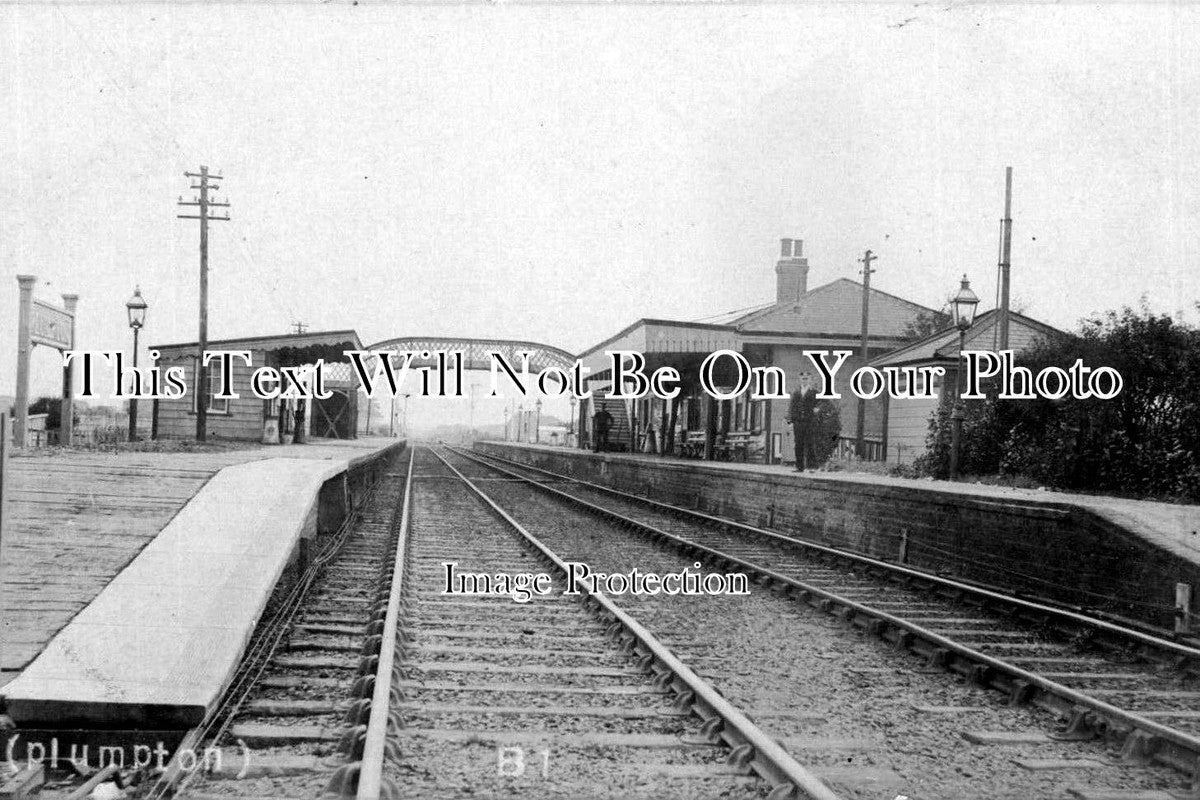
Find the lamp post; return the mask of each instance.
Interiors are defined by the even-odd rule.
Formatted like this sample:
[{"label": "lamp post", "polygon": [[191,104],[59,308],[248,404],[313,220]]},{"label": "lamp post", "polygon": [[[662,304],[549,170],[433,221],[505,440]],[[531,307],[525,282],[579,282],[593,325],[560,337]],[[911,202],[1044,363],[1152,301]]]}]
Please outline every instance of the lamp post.
[{"label": "lamp post", "polygon": [[[134,295],[125,303],[127,309],[128,323],[133,332],[133,353],[132,365],[135,371],[138,363],[138,345],[139,331],[143,326],[148,305],[142,296],[139,287],[135,287]],[[135,395],[130,399],[129,412],[129,442],[137,441],[137,399]]]},{"label": "lamp post", "polygon": [[951,301],[952,320],[959,333],[959,348],[958,365],[956,371],[956,386],[955,401],[951,416],[951,442],[949,458],[949,480],[957,480],[959,476],[959,463],[961,451],[961,441],[963,420],[965,416],[965,410],[962,398],[962,352],[964,348],[966,332],[973,324],[979,299],[971,289],[967,278],[964,273],[960,289]]},{"label": "lamp post", "polygon": [[535,418],[534,443],[540,443],[540,414],[542,406],[542,401],[539,397],[535,404],[536,410]]},{"label": "lamp post", "polygon": [[508,407],[503,408],[504,426],[504,434],[506,442],[510,440],[510,412]]},{"label": "lamp post", "polygon": [[573,394],[569,397],[570,413],[570,418],[569,429],[565,439],[565,444],[569,447],[573,446],[572,442],[575,432],[575,411],[578,400]]}]

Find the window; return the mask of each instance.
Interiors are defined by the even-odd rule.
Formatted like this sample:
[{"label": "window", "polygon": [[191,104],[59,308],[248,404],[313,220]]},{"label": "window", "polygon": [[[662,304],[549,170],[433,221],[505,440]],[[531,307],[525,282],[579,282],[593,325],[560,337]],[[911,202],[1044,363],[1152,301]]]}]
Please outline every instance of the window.
[{"label": "window", "polygon": [[750,414],[749,429],[753,431],[759,431],[763,426],[763,420],[766,401],[761,400],[759,401],[751,401],[750,406]]},{"label": "window", "polygon": [[[206,379],[203,392],[196,390],[193,395],[193,412],[198,411],[197,400],[202,394],[207,400],[207,411],[211,413],[229,414],[229,398],[214,398],[215,388],[220,381],[218,369],[211,363],[206,372]],[[199,358],[193,358],[193,375],[198,375],[200,371]],[[193,384],[198,385],[199,381],[195,380]]]}]

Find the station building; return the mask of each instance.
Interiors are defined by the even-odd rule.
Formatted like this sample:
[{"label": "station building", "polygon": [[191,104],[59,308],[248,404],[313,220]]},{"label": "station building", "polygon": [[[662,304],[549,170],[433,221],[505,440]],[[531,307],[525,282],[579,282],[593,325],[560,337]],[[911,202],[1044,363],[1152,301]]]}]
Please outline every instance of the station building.
[{"label": "station building", "polygon": [[[207,432],[210,438],[275,443],[292,442],[298,431],[302,440],[307,437],[345,439],[357,438],[360,427],[358,417],[359,385],[342,352],[364,349],[355,330],[334,331],[209,341],[207,350],[250,351],[252,361],[250,367],[234,358],[232,373],[233,392],[240,396],[234,400],[215,397],[221,388],[218,364],[210,361],[207,385],[201,390],[196,381],[199,363],[198,342],[152,346],[158,354],[155,367],[182,366],[188,393],[178,400],[154,400],[152,430],[156,438],[192,438],[195,434],[198,397],[207,403]],[[324,361],[324,387],[333,396],[310,403],[302,400],[261,400],[251,391],[251,376],[258,367],[297,367],[315,364],[319,359]]]},{"label": "station building", "polygon": [[[775,297],[771,302],[693,321],[642,318],[580,354],[583,365],[592,369],[588,386],[595,393],[580,415],[579,445],[591,443],[591,414],[602,405],[614,416],[615,425],[609,439],[621,448],[650,452],[773,463],[793,460],[792,428],[787,422],[788,400],[749,401],[748,393],[729,401],[714,401],[699,387],[699,366],[713,350],[728,349],[741,353],[752,366],[778,366],[791,382],[784,388],[789,393],[816,372],[803,350],[849,350],[853,353],[836,376],[842,425],[841,448],[852,448],[856,440],[858,401],[849,391],[850,374],[865,363],[860,356],[863,284],[843,278],[809,289],[809,266],[801,240],[783,239],[776,271]],[[604,399],[612,382],[608,350],[633,350],[645,354],[647,372],[661,366],[673,366],[681,372],[681,396],[671,403],[649,397],[633,401]],[[868,362],[910,343],[909,326],[934,310],[874,288],[869,291]],[[884,399],[866,401],[865,428],[869,460],[883,460],[888,416]],[[734,384],[731,363],[725,374],[717,373],[717,383]]]},{"label": "station building", "polygon": [[[943,378],[934,378],[932,387],[936,397],[923,398],[891,399],[886,404],[887,445],[885,455],[887,462],[906,465],[925,452],[931,416],[939,408],[951,408],[956,397],[959,378],[959,331],[949,327],[880,357],[871,362],[876,368],[941,366],[946,372]],[[1008,348],[1019,354],[1043,340],[1068,335],[1056,328],[1010,310]],[[993,309],[977,315],[973,325],[967,332],[963,345],[968,350],[999,350],[1000,342],[997,310]]]}]

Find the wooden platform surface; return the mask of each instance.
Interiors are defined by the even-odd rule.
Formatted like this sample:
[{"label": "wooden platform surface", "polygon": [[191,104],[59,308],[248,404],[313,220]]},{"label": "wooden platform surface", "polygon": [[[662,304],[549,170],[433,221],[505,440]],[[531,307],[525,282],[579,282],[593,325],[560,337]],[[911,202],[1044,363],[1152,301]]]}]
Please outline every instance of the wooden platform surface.
[{"label": "wooden platform surface", "polygon": [[0,546],[0,687],[9,681],[145,547],[216,472],[226,466],[271,458],[297,458],[322,461],[366,458],[397,442],[389,437],[343,441],[323,441],[304,445],[268,446],[195,453],[100,453],[66,452],[50,456],[15,457],[9,461],[7,528]]},{"label": "wooden platform surface", "polygon": [[236,669],[253,629],[301,536],[323,483],[346,470],[349,460],[267,459],[225,467],[211,478],[163,529],[56,635],[32,663],[2,689],[7,712],[19,726],[103,724],[110,727],[189,726],[197,724],[220,697]]}]

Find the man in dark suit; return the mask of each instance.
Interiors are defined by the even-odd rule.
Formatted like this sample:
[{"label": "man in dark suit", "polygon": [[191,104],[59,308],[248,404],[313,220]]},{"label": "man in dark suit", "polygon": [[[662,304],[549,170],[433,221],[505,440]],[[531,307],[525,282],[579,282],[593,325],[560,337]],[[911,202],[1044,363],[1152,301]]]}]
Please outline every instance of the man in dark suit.
[{"label": "man in dark suit", "polygon": [[594,444],[594,452],[608,451],[609,447],[609,432],[614,421],[613,417],[604,407],[599,407],[593,416]]},{"label": "man in dark suit", "polygon": [[816,457],[814,445],[814,419],[817,400],[815,390],[810,388],[802,388],[792,392],[787,421],[793,425],[796,471],[803,471],[809,466],[816,466]]}]

